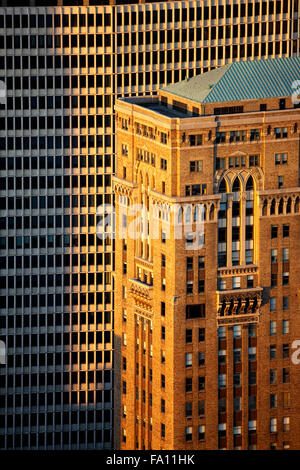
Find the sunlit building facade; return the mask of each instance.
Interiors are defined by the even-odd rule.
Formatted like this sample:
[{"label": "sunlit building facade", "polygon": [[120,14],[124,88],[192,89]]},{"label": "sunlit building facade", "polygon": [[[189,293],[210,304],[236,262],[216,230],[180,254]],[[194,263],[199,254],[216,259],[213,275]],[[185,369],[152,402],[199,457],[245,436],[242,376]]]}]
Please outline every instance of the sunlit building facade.
[{"label": "sunlit building facade", "polygon": [[235,63],[163,88],[156,98],[127,98],[116,101],[117,136],[117,172],[113,179],[116,203],[115,294],[115,337],[119,347],[115,352],[115,444],[123,449],[211,449],[236,450],[299,449],[300,409],[299,388],[300,380],[299,265],[300,207],[299,162],[300,97],[292,97],[293,85],[299,75],[300,57]]},{"label": "sunlit building facade", "polygon": [[6,90],[6,97],[0,100],[0,338],[6,346],[6,365],[0,363],[0,449],[38,448],[73,449],[108,448],[112,447],[113,409],[113,264],[114,242],[109,239],[103,240],[96,235],[96,207],[113,202],[111,178],[115,170],[115,137],[114,106],[116,97],[151,95],[161,86],[177,82],[236,60],[297,55],[299,50],[299,19],[298,2],[240,2],[239,6],[232,1],[129,2],[122,6],[115,2],[86,3],[81,6],[65,6],[64,2],[42,7],[36,2],[12,8],[5,1],[0,4],[0,79]]}]

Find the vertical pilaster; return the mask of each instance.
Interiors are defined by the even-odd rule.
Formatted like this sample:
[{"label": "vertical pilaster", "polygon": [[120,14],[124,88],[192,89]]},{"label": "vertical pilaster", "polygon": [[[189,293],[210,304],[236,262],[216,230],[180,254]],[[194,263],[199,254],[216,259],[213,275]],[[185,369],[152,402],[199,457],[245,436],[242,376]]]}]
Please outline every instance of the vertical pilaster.
[{"label": "vertical pilaster", "polygon": [[232,202],[233,204],[232,196],[228,196],[227,203],[227,266],[231,266],[232,264]]}]

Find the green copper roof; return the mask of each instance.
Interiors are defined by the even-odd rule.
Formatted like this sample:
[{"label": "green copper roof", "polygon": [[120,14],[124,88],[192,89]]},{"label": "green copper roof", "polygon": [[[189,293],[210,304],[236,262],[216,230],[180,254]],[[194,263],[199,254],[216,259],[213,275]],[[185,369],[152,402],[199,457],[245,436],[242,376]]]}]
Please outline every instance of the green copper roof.
[{"label": "green copper roof", "polygon": [[184,98],[196,101],[200,103],[212,103],[229,102],[277,97],[283,97],[292,95],[292,83],[296,80],[300,80],[300,57],[260,60],[252,60],[228,64],[208,72],[163,88],[163,90]]}]

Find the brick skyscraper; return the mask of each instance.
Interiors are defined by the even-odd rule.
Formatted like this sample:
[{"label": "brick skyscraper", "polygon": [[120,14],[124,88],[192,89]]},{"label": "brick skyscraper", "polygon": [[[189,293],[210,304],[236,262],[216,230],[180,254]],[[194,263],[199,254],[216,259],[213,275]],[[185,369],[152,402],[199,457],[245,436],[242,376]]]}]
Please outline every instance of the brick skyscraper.
[{"label": "brick skyscraper", "polygon": [[[295,347],[300,333],[299,297],[300,293],[300,221],[299,150],[300,108],[292,87],[300,72],[300,58],[290,58],[235,63],[162,89],[156,98],[130,98],[116,101],[117,134],[117,176],[112,179],[116,196],[115,333],[119,346],[115,369],[116,387],[120,392],[116,397],[116,445],[124,449],[298,449],[300,445],[300,365]],[[135,203],[144,206],[139,223],[134,210]]]},{"label": "brick skyscraper", "polygon": [[5,83],[7,97],[0,105],[0,337],[7,347],[6,365],[0,363],[0,448],[83,449],[108,448],[112,445],[113,369],[113,289],[112,278],[114,245],[108,239],[104,244],[96,235],[96,207],[112,202],[111,177],[114,172],[115,141],[114,106],[116,97],[150,95],[160,87],[238,60],[299,55],[299,2],[236,2],[232,0],[162,2],[132,2],[85,0],[45,1],[24,0],[13,9],[11,1],[0,1],[0,81]]}]

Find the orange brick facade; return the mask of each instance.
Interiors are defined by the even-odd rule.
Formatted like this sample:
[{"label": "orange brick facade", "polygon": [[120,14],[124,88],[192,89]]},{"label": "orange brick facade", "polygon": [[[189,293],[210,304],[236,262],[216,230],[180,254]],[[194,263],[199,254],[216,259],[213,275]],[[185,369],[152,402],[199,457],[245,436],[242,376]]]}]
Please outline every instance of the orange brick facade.
[{"label": "orange brick facade", "polygon": [[[229,103],[225,106],[243,106],[243,113],[214,115],[215,108],[224,104],[208,104],[204,106],[189,100],[175,98],[198,116],[183,116],[168,91],[160,91],[158,97],[118,100],[116,106],[117,140],[117,171],[113,181],[116,205],[115,280],[115,449],[297,449],[300,445],[300,364],[293,363],[295,341],[300,338],[299,278],[300,237],[299,136],[300,125],[299,112],[289,97]],[[130,229],[137,216],[129,211],[138,203],[149,209],[136,233],[142,228],[144,237],[120,239],[120,231]],[[185,236],[178,237],[182,228],[188,233],[193,232],[201,245],[192,250]],[[147,226],[158,235],[156,239],[146,233]]]}]

